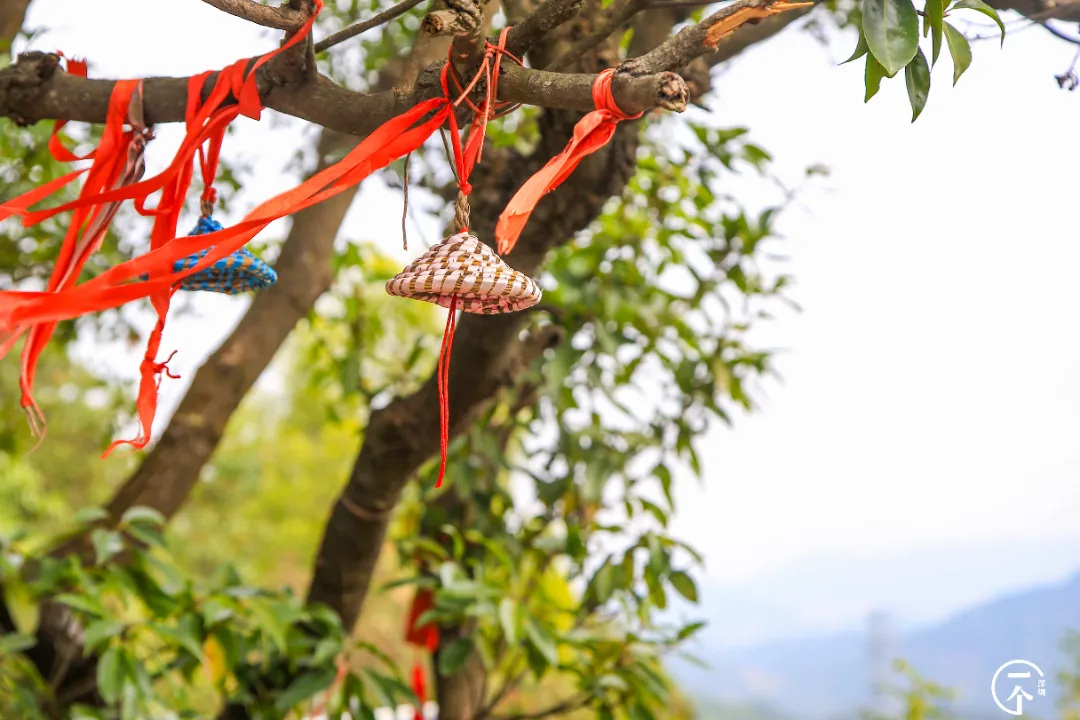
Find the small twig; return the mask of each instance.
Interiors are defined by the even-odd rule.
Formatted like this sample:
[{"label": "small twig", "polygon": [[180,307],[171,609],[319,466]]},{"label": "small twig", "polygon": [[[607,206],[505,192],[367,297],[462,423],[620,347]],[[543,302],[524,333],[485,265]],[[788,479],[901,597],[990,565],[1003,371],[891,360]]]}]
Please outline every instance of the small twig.
[{"label": "small twig", "polygon": [[402,226],[403,250],[407,251],[407,235],[408,201],[409,175],[409,164],[412,152],[405,156],[404,162],[403,185],[403,203]]},{"label": "small twig", "polygon": [[554,29],[574,18],[579,12],[585,0],[545,0],[537,10],[512,28],[507,38],[507,51],[522,58],[534,44]]},{"label": "small twig", "polygon": [[491,720],[539,720],[554,715],[564,714],[581,708],[587,705],[592,699],[590,695],[584,694],[569,698],[561,702],[535,712],[509,714],[507,715],[492,715]]},{"label": "small twig", "polygon": [[1040,26],[1055,37],[1075,45],[1080,45],[1080,38],[1068,34],[1050,25],[1044,21],[1036,21]]},{"label": "small twig", "polygon": [[548,65],[545,69],[551,71],[559,71],[568,67],[597,46],[614,32],[622,27],[638,13],[647,6],[647,0],[621,0],[612,8],[599,28],[573,46],[563,55]]},{"label": "small twig", "polygon": [[742,26],[759,22],[764,19],[790,11],[802,12],[812,7],[814,2],[791,2],[787,0],[736,0],[700,22],[685,28],[648,53],[623,63],[619,71],[634,77],[665,71],[672,71],[685,66],[694,58],[717,49],[718,43]]},{"label": "small twig", "polygon": [[646,9],[650,10],[659,9],[669,9],[698,8],[713,4],[718,0],[651,0],[646,5]]},{"label": "small twig", "polygon": [[399,3],[376,15],[369,19],[346,28],[330,35],[315,44],[315,54],[321,53],[336,45],[346,41],[368,30],[388,22],[404,14],[421,3],[424,0],[404,0]]},{"label": "small twig", "polygon": [[283,30],[289,30],[294,31],[302,26],[306,21],[308,16],[305,12],[294,10],[285,6],[276,7],[259,4],[253,0],[202,0],[207,4],[219,10],[262,26]]}]

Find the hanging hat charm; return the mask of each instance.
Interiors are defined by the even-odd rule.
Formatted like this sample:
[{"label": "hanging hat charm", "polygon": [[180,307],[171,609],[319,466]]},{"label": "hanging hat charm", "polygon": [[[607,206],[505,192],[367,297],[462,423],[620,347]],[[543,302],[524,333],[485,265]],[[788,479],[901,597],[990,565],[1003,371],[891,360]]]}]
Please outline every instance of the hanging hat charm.
[{"label": "hanging hat charm", "polygon": [[467,231],[452,236],[431,248],[387,283],[386,290],[391,295],[421,300],[448,307],[453,303],[464,312],[479,314],[494,314],[520,311],[535,305],[541,299],[541,290],[532,278],[511,268],[489,247]]},{"label": "hanging hat charm", "polygon": [[[456,310],[476,314],[499,314],[524,310],[538,303],[542,292],[533,278],[511,268],[490,248],[469,232],[469,177],[479,158],[487,124],[497,103],[494,87],[498,73],[498,60],[504,51],[507,30],[503,30],[498,47],[488,43],[484,62],[477,76],[456,100],[451,101],[454,106],[463,101],[481,76],[487,76],[487,97],[480,107],[471,106],[475,113],[466,142],[462,145],[456,117],[452,110],[447,115],[454,167],[459,189],[455,212],[455,224],[460,231],[431,248],[388,282],[385,288],[390,295],[431,302],[449,309],[437,370],[440,413],[441,463],[436,488],[441,487],[445,474],[449,437],[449,366],[457,320]],[[442,85],[447,98],[451,100],[448,80],[452,63],[443,66]]]}]

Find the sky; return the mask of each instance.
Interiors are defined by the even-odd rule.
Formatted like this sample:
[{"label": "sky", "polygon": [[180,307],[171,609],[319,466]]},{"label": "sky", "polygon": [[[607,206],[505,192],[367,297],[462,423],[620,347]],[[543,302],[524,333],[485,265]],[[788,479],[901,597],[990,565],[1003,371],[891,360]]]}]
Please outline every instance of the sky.
[{"label": "sky", "polygon": [[[1080,511],[1080,352],[1075,321],[1080,295],[1076,202],[1080,147],[1067,133],[1080,114],[1080,94],[1060,91],[1053,77],[1068,68],[1076,49],[1036,28],[973,44],[974,63],[954,88],[948,58],[934,71],[928,107],[913,125],[902,79],[886,80],[879,95],[864,105],[861,63],[838,67],[855,43],[849,36],[824,47],[804,33],[788,32],[731,62],[714,84],[712,118],[720,126],[746,125],[754,141],[774,154],[777,174],[797,185],[804,167],[821,162],[832,170],[778,223],[800,313],[789,312],[757,333],[758,342],[784,351],[777,364],[784,381],[765,385],[758,412],[714,429],[700,443],[706,480],[678,482],[675,529],[705,554],[707,587],[756,589],[793,608],[800,588],[815,584],[799,570],[821,566],[857,579],[874,559],[923,558],[896,566],[899,579],[933,573],[948,585],[944,563],[966,556],[972,572],[960,573],[935,610],[1017,586],[1054,579],[1080,566],[1075,519]],[[268,50],[274,42],[257,29],[194,0],[176,2],[34,0],[28,22],[52,28],[30,47],[88,57],[92,77],[187,75]],[[162,384],[162,404],[174,408],[194,370],[231,330],[247,303],[208,295],[197,299],[201,317],[169,323],[164,345],[184,348],[171,365],[186,379]],[[288,188],[286,142],[274,142],[304,126],[269,112],[261,124],[242,118],[224,153],[257,162],[258,174],[248,186],[250,204]],[[344,225],[346,236],[375,240],[405,263],[424,247],[400,248],[400,197],[374,179],[366,182]],[[823,611],[834,600],[859,596],[852,614],[894,599],[895,582],[815,594]],[[109,371],[132,377],[139,362],[127,350],[83,344],[79,353]],[[148,151],[151,171],[162,168],[180,136],[168,127]],[[1026,549],[999,572],[970,558],[992,558],[1011,543]]]}]

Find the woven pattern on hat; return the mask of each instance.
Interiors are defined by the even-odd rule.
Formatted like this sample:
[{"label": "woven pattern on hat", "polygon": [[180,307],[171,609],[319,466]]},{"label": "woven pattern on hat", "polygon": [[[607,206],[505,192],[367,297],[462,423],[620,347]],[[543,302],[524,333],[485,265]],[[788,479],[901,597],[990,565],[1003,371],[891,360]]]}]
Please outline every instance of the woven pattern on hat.
[{"label": "woven pattern on hat", "polygon": [[520,311],[536,304],[541,298],[541,290],[535,281],[523,273],[514,270],[495,254],[493,250],[469,233],[459,233],[432,247],[387,283],[386,290],[391,295],[417,299],[449,307],[454,296],[458,298],[457,305],[464,312],[479,314],[494,314]]},{"label": "woven pattern on hat", "polygon": [[[237,294],[265,289],[277,281],[277,273],[264,262],[245,249],[241,249],[226,257],[221,259],[204,269],[181,280],[179,284],[180,288],[189,291],[209,291],[230,294]],[[189,234],[194,235],[222,230],[222,226],[214,218],[200,217],[196,228]],[[210,250],[208,248],[175,262],[174,271],[192,268]]]}]

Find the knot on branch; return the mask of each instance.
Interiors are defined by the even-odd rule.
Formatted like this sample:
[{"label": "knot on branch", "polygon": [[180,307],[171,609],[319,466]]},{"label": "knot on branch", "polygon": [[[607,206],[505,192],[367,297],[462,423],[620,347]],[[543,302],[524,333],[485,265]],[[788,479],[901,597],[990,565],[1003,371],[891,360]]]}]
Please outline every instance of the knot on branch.
[{"label": "knot on branch", "polygon": [[668,110],[681,113],[686,109],[690,94],[686,81],[679,75],[672,72],[665,72],[660,74],[657,82],[656,97],[657,107]]},{"label": "knot on branch", "polygon": [[35,98],[42,90],[43,85],[53,77],[60,65],[60,57],[56,54],[33,51],[21,54],[17,57],[16,62],[0,75],[0,114],[11,118],[17,125],[24,127],[32,125],[41,119],[25,112],[20,112],[19,108],[33,108]]},{"label": "knot on branch", "polygon": [[421,31],[431,36],[472,36],[481,32],[483,21],[483,6],[476,0],[445,0],[447,8],[434,11],[426,16],[421,25]]}]

